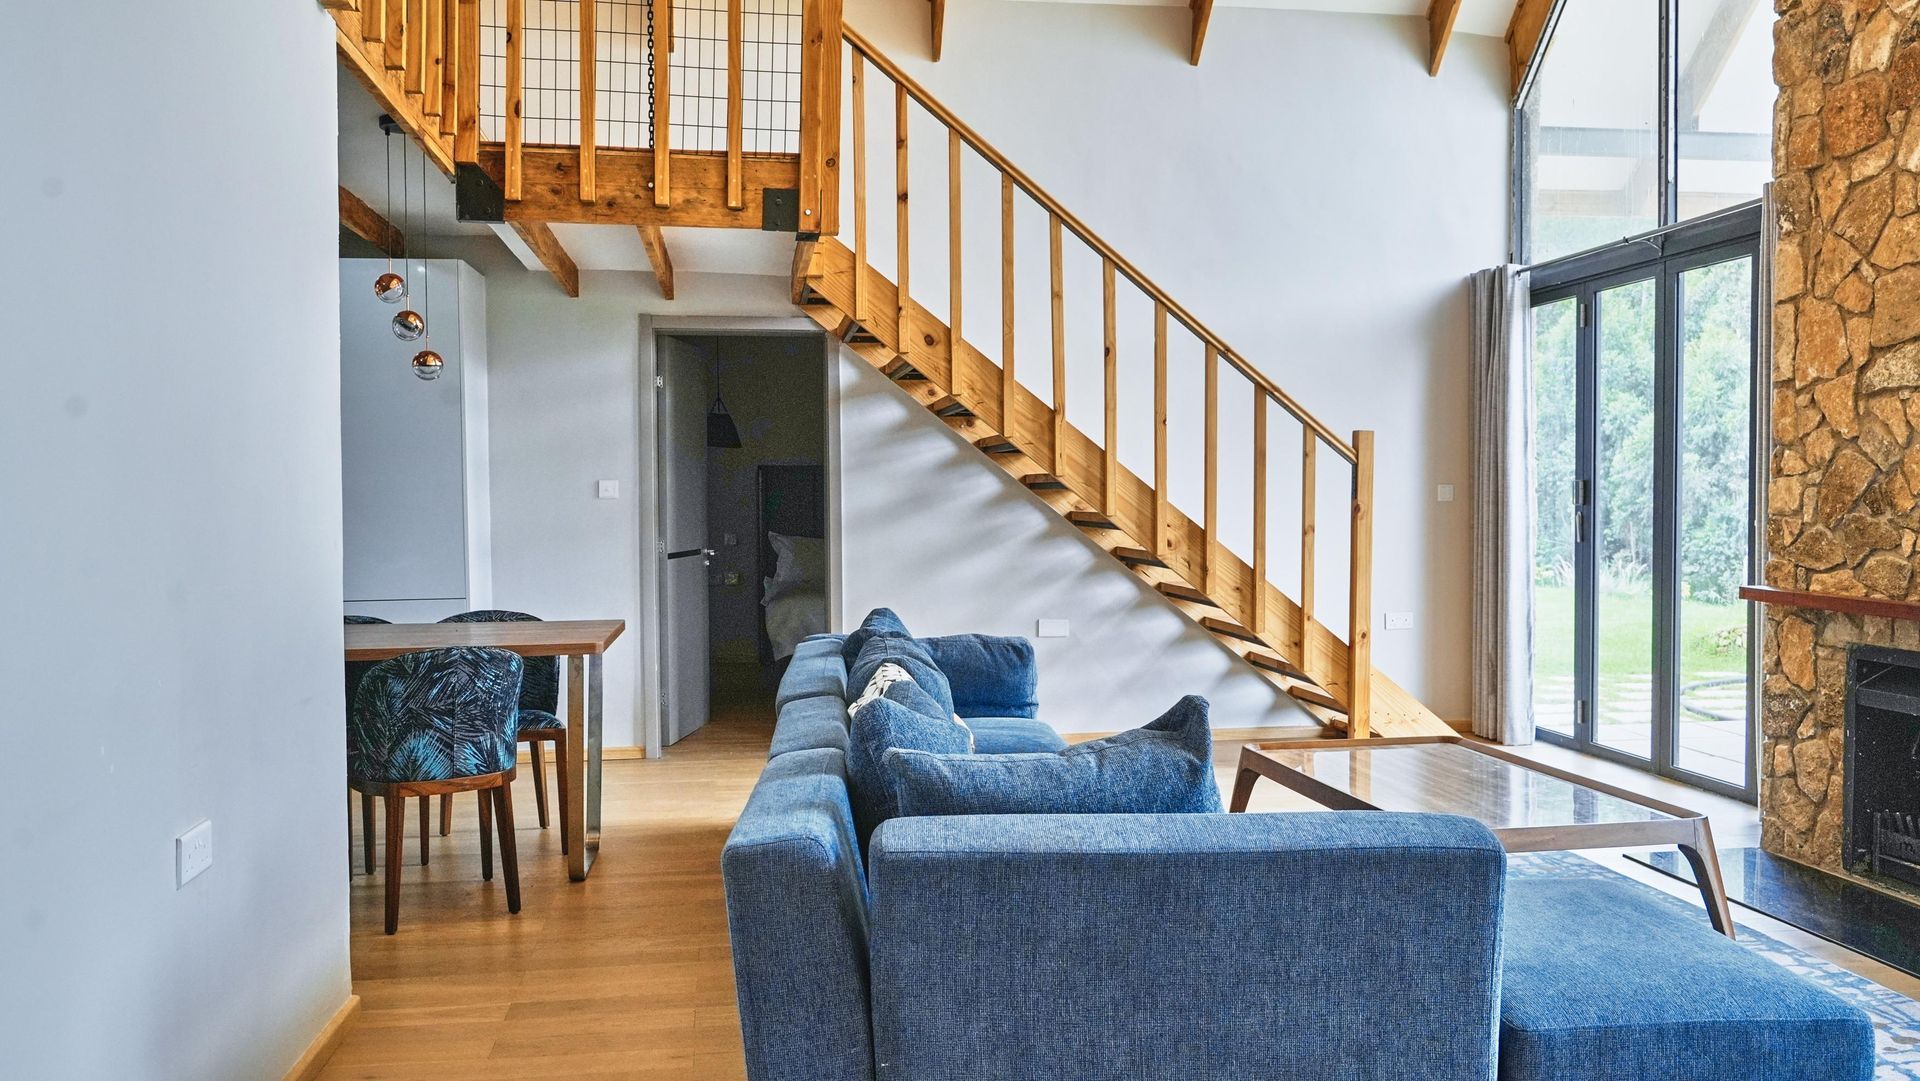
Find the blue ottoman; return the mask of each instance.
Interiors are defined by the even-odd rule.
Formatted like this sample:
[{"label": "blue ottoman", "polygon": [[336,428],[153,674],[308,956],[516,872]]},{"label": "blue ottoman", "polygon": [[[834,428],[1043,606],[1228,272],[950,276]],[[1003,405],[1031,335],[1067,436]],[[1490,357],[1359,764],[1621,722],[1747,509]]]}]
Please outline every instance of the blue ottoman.
[{"label": "blue ottoman", "polygon": [[1511,879],[1507,885],[1498,1077],[1507,1081],[1869,1081],[1875,1070],[1874,1034],[1868,1017],[1850,1004],[1710,929],[1705,921],[1688,919],[1645,888],[1624,880]]}]

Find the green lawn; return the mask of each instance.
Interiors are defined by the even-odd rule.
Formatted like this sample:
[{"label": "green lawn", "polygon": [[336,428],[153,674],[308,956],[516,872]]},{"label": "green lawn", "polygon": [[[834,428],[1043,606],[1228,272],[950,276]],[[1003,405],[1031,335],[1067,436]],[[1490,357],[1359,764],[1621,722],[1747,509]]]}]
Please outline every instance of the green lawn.
[{"label": "green lawn", "polygon": [[[1741,602],[1710,604],[1688,600],[1682,602],[1681,627],[1682,638],[1681,681],[1687,684],[1710,672],[1744,672],[1746,605]],[[1602,592],[1598,604],[1600,669],[1602,677],[1641,674],[1651,672],[1652,600],[1648,593]],[[1575,617],[1574,590],[1570,587],[1535,586],[1535,625],[1536,673],[1542,677],[1573,676]]]}]

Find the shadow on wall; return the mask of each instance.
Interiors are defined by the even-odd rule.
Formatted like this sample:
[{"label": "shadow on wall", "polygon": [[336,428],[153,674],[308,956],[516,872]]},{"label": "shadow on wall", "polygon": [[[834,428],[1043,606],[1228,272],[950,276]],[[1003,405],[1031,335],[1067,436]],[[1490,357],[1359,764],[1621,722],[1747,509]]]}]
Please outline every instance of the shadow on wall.
[{"label": "shadow on wall", "polygon": [[981,632],[1033,637],[1039,618],[1066,618],[1070,636],[1035,640],[1041,675],[1041,717],[1065,732],[1111,731],[1143,725],[1189,692],[1209,697],[1216,729],[1311,724],[1313,720],[929,412],[902,394],[861,359],[843,349],[838,360],[841,570],[848,620],[880,605],[893,607],[918,634]]}]

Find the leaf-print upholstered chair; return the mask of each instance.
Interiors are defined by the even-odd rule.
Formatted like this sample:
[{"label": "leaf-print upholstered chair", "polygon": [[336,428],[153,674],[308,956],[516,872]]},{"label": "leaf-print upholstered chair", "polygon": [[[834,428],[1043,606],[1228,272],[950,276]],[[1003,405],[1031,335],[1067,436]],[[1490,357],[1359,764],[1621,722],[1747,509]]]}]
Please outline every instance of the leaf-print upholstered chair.
[{"label": "leaf-print upholstered chair", "polygon": [[[374,797],[363,793],[361,797],[362,832],[365,872],[372,875],[375,867],[375,852]],[[345,666],[345,705],[349,718],[362,678],[378,663],[370,661],[346,661]],[[425,866],[429,860],[428,824],[430,813],[430,800],[423,796],[420,803],[421,832],[420,843],[420,863]],[[377,617],[353,614],[343,616],[343,622],[348,625],[389,625],[390,621]]]},{"label": "leaf-print upholstered chair", "polygon": [[[569,764],[564,753],[565,722],[559,717],[559,665],[557,657],[524,657],[524,677],[519,705],[520,710],[518,740],[528,745],[533,773],[538,823],[541,829],[548,829],[549,819],[543,744],[553,743],[556,777],[561,794],[559,802],[561,851],[568,854],[568,809],[564,794],[567,789]],[[475,610],[444,618],[442,623],[539,622],[539,617],[520,612],[503,610]],[[442,834],[446,834],[451,828],[451,807],[443,797],[441,810]]]},{"label": "leaf-print upholstered chair", "polygon": [[489,833],[497,830],[509,912],[519,912],[520,898],[510,787],[517,759],[516,728],[523,667],[518,654],[491,648],[450,648],[414,652],[377,663],[362,679],[351,710],[347,732],[349,785],[359,793],[383,797],[386,804],[385,931],[392,935],[397,927],[405,798],[480,791],[482,878],[491,881],[493,849]]}]

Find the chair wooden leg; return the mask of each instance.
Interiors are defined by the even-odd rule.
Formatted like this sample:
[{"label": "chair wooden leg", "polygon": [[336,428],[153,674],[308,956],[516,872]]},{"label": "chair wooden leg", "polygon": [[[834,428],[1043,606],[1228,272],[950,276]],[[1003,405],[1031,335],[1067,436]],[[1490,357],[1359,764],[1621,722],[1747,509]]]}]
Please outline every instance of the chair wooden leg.
[{"label": "chair wooden leg", "polygon": [[384,926],[386,935],[396,934],[401,881],[402,855],[404,844],[405,812],[405,796],[390,794],[385,797],[386,825],[386,846]]},{"label": "chair wooden leg", "polygon": [[529,745],[537,809],[537,819],[541,829],[547,829],[549,824],[548,804],[545,771],[543,757],[543,741],[533,740]]},{"label": "chair wooden leg", "polygon": [[494,875],[493,852],[494,845],[492,819],[492,800],[490,791],[479,791],[477,802],[479,825],[481,866],[483,881],[491,881]]},{"label": "chair wooden leg", "polygon": [[558,793],[558,809],[562,855],[569,855],[569,828],[570,814],[567,794],[569,790],[568,783],[570,766],[567,760],[564,742],[557,740],[554,744],[555,769]]},{"label": "chair wooden leg", "polygon": [[375,872],[374,798],[371,794],[361,793],[362,834],[364,853],[364,868],[368,876]]},{"label": "chair wooden leg", "polygon": [[419,801],[419,809],[420,827],[419,832],[420,864],[425,867],[429,862],[429,846],[431,806],[432,801],[430,796],[420,796]]},{"label": "chair wooden leg", "polygon": [[450,835],[453,822],[452,793],[440,795],[440,835],[444,837]]},{"label": "chair wooden leg", "polygon": [[516,846],[510,785],[503,783],[492,790],[495,806],[495,826],[499,836],[501,869],[504,876],[509,913],[519,913],[521,905]]}]

